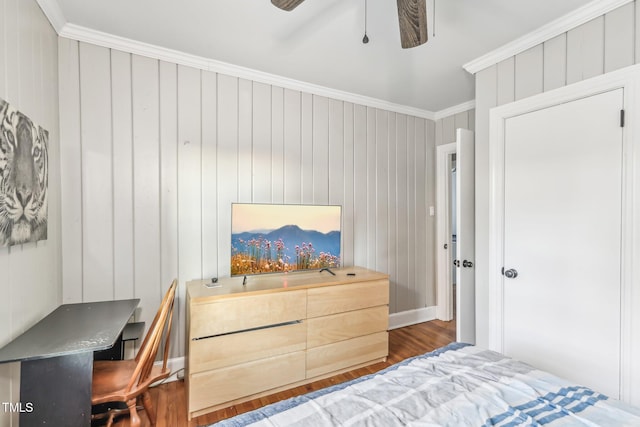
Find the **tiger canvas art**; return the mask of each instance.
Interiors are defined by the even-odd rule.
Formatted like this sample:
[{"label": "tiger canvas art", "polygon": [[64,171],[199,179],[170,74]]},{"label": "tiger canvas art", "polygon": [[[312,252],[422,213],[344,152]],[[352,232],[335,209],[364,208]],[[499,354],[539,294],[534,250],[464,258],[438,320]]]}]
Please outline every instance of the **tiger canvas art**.
[{"label": "tiger canvas art", "polygon": [[0,98],[0,246],[10,246],[47,239],[48,191],[48,131],[33,123],[31,119]]}]

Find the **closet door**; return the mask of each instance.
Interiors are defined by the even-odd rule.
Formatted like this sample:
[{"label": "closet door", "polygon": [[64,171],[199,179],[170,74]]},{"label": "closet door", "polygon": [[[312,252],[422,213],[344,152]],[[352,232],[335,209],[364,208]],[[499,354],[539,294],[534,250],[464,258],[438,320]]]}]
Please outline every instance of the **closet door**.
[{"label": "closet door", "polygon": [[503,331],[504,353],[613,397],[619,397],[620,371],[620,339],[622,158],[622,131],[619,118],[623,103],[623,89],[617,89],[507,119],[505,125]]}]

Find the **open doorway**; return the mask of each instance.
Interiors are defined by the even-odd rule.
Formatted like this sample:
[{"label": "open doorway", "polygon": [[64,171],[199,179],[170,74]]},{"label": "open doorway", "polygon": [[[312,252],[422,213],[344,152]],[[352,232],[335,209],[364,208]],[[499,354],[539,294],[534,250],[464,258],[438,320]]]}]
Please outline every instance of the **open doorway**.
[{"label": "open doorway", "polygon": [[437,176],[437,215],[436,219],[437,225],[437,309],[436,318],[445,321],[455,320],[455,295],[453,291],[453,285],[456,279],[456,268],[454,264],[457,239],[453,240],[453,235],[457,233],[456,220],[456,202],[455,198],[456,176],[453,172],[456,160],[456,143],[436,146],[437,156],[436,172]]},{"label": "open doorway", "polygon": [[437,237],[437,303],[436,318],[447,321],[456,320],[456,339],[461,342],[475,343],[475,271],[474,267],[475,237],[475,227],[474,136],[472,131],[457,129],[455,143],[441,145],[436,148]]},{"label": "open doorway", "polygon": [[[448,163],[449,165],[448,170],[450,177],[450,184],[447,190],[449,193],[449,207],[448,214],[450,225],[451,257],[455,258],[457,253],[457,194],[456,196],[457,186],[456,159],[456,152],[449,154]],[[452,312],[453,319],[455,320],[456,316],[456,282],[457,272],[455,260],[450,260],[449,267],[451,271],[452,305],[453,305]]]}]

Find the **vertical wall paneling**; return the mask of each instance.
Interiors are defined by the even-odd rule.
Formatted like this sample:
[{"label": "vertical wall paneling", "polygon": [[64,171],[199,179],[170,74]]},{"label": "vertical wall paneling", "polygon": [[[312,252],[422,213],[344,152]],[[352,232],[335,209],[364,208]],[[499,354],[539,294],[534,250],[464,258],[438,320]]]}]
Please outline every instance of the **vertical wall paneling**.
[{"label": "vertical wall paneling", "polygon": [[[6,16],[5,5],[6,1],[0,1],[0,59],[2,59],[2,65],[0,65],[0,97],[6,96],[7,85],[5,79],[6,72],[5,68],[7,53],[5,44],[6,34],[5,30],[6,26]],[[0,271],[5,272],[4,274],[0,274],[0,292],[11,300],[11,294],[9,260],[9,247],[2,247],[0,250]],[[11,312],[5,303],[0,310],[0,324],[6,325],[0,332],[0,346],[4,346],[11,339],[12,319]],[[0,366],[0,390],[10,390],[10,374],[4,375],[4,372],[9,372],[8,366]],[[6,397],[1,391],[0,398]]]},{"label": "vertical wall paneling", "polygon": [[82,301],[82,268],[83,263],[82,238],[83,231],[82,214],[82,153],[80,123],[80,108],[79,43],[65,38],[59,38],[59,46],[60,106],[60,164],[62,211],[61,221],[62,247],[62,280],[64,284],[62,291],[64,303]]},{"label": "vertical wall paneling", "polygon": [[544,50],[543,67],[543,71],[544,91],[548,91],[566,85],[566,61],[567,35],[564,33],[544,42],[543,49]]},{"label": "vertical wall paneling", "polygon": [[112,126],[111,119],[112,113],[111,98],[110,53],[108,49],[85,43],[80,43],[80,99],[82,123],[81,127],[82,149],[82,219],[84,232],[82,244],[83,252],[83,298],[88,301],[112,299],[114,294],[113,261],[114,252],[113,241],[113,201]]},{"label": "vertical wall paneling", "polygon": [[344,198],[342,217],[343,230],[342,237],[342,261],[343,265],[352,265],[357,264],[354,260],[354,202],[355,198],[354,179],[354,164],[355,160],[354,139],[354,104],[346,102],[343,103],[344,113],[344,170],[343,174]]},{"label": "vertical wall paneling", "polygon": [[210,219],[203,217],[202,204],[202,172],[203,164],[202,151],[201,80],[201,71],[178,65],[177,76],[178,128],[178,207],[179,223],[178,227],[179,263],[179,273],[181,278],[188,280],[202,276],[202,224]]},{"label": "vertical wall paneling", "polygon": [[634,64],[634,37],[635,33],[634,24],[634,14],[635,2],[631,2],[612,11],[605,15],[604,30],[604,72],[616,70]]},{"label": "vertical wall paneling", "polygon": [[515,100],[515,57],[510,57],[497,64],[497,99],[498,105],[506,104]]},{"label": "vertical wall paneling", "polygon": [[436,146],[441,145],[444,143],[443,126],[442,120],[437,120],[435,124],[435,140]]},{"label": "vertical wall paneling", "polygon": [[[69,120],[69,115],[59,116],[58,83],[58,51],[65,49],[64,55],[75,57],[75,73],[61,80],[61,88],[70,83],[76,89],[71,93],[77,97],[68,103],[73,109],[71,114],[79,113],[79,83],[77,55],[77,43],[58,45],[57,35],[35,1],[9,0],[0,0],[0,97],[48,131],[49,135],[48,227],[46,240],[8,247],[0,247],[0,288],[4,301],[0,310],[0,346],[4,345],[42,318],[62,301],[62,259],[61,254],[60,151],[59,124]],[[0,365],[0,402],[18,402],[20,386],[20,363]],[[77,295],[82,295],[81,234],[74,234],[78,239],[74,243],[78,257],[67,265],[68,271],[72,271],[77,279],[71,292]],[[75,138],[69,143],[75,147],[70,151],[78,158],[77,164],[66,173],[65,179],[72,175],[79,183],[81,173],[79,143],[79,126],[73,131]],[[0,410],[0,426],[18,426],[19,412]],[[77,215],[63,225],[68,227],[73,220],[78,229],[81,225],[81,202],[79,197],[77,203]],[[80,186],[75,189],[80,194]]]},{"label": "vertical wall paneling", "polygon": [[635,15],[635,41],[634,39],[635,50],[634,63],[640,63],[640,28],[639,30],[640,24],[640,5],[638,0],[634,1]]},{"label": "vertical wall paneling", "polygon": [[442,143],[446,143],[455,141],[456,136],[455,125],[455,116],[449,116],[441,119],[442,125]]},{"label": "vertical wall paneling", "polygon": [[375,195],[376,199],[375,204],[375,223],[376,233],[375,248],[376,248],[374,268],[379,271],[389,271],[389,263],[390,259],[389,255],[388,218],[389,192],[389,167],[388,163],[389,143],[388,128],[389,130],[389,112],[377,109],[376,112],[376,128],[375,132],[376,138],[376,152]]},{"label": "vertical wall paneling", "polygon": [[301,203],[302,198],[301,191],[302,161],[301,138],[301,93],[290,89],[285,89],[284,92],[284,165],[284,203],[293,204]]},{"label": "vertical wall paneling", "polygon": [[271,138],[272,152],[271,156],[272,186],[271,192],[273,203],[284,203],[284,89],[272,86],[271,89],[272,93],[271,98]]},{"label": "vertical wall paneling", "polygon": [[398,114],[391,112],[388,116],[388,147],[386,160],[388,169],[388,196],[387,213],[388,223],[387,228],[388,232],[389,254],[389,260],[388,273],[390,277],[389,290],[390,288],[390,297],[389,306],[390,312],[395,312],[397,303],[396,298],[398,278],[398,225],[397,211],[398,199],[397,194],[398,190],[397,181],[397,177],[400,172],[397,163],[397,118]]},{"label": "vertical wall paneling", "polygon": [[515,99],[518,100],[543,92],[543,45],[538,45],[515,56],[515,73],[519,76],[515,81]]},{"label": "vertical wall paneling", "polygon": [[365,266],[372,269],[376,268],[375,262],[376,250],[376,235],[377,231],[376,224],[376,190],[376,172],[376,159],[377,155],[376,150],[376,109],[371,107],[367,107],[366,140],[364,141],[366,145],[366,154],[365,158],[366,164],[366,217],[366,232],[367,260]]},{"label": "vertical wall paneling", "polygon": [[469,119],[469,130],[475,131],[476,125],[476,121],[475,108],[468,111]]},{"label": "vertical wall paneling", "polygon": [[140,306],[140,319],[150,325],[161,300],[163,284],[160,283],[160,167],[159,102],[159,64],[157,60],[136,56],[132,56],[133,161],[133,202],[134,258],[135,262],[134,273],[134,295],[144,301]]},{"label": "vertical wall paneling", "polygon": [[118,196],[113,198],[113,269],[114,287],[113,296],[117,299],[133,298],[134,271],[133,256],[133,177],[132,110],[131,71],[131,55],[118,51],[110,51],[111,57],[111,87],[112,113],[112,141],[113,193]]},{"label": "vertical wall paneling", "polygon": [[313,95],[312,135],[313,141],[313,204],[328,205],[329,197],[329,179],[328,175],[329,167],[329,103],[327,97],[317,96]]},{"label": "vertical wall paneling", "polygon": [[397,220],[397,268],[396,311],[403,311],[408,310],[410,306],[409,285],[410,255],[408,241],[409,234],[408,199],[408,153],[407,130],[407,116],[402,114],[398,114],[396,125],[397,144],[396,151],[397,187],[397,212],[396,216]]},{"label": "vertical wall paneling", "polygon": [[345,134],[345,120],[344,103],[340,101],[329,99],[328,110],[328,191],[328,204],[344,206],[345,198],[345,154],[344,142]]},{"label": "vertical wall paneling", "polygon": [[[173,356],[184,355],[184,282],[196,278],[222,277],[230,275],[231,209],[232,202],[334,204],[343,206],[342,264],[357,265],[381,270],[392,275],[391,312],[423,308],[434,293],[432,250],[433,219],[427,218],[432,189],[429,155],[435,148],[436,123],[426,120],[174,64],[91,45],[61,40],[60,68],[65,74],[61,81],[66,111],[60,119],[66,137],[61,164],[65,168],[61,198],[67,214],[63,224],[69,238],[63,251],[66,296],[74,301],[133,296],[141,298],[139,318],[148,322],[168,284],[175,276],[181,282]],[[455,135],[455,126],[471,126],[468,111],[445,119],[448,134]],[[101,267],[111,274],[105,287],[81,273]],[[101,190],[101,199],[94,202],[97,184],[110,186]],[[94,261],[91,251],[100,244],[101,257]]]},{"label": "vertical wall paneling", "polygon": [[354,208],[353,212],[354,234],[354,261],[355,265],[366,266],[368,258],[367,247],[367,162],[367,146],[366,142],[367,134],[367,111],[366,107],[359,105],[354,105]]},{"label": "vertical wall paneling", "polygon": [[304,204],[314,204],[314,172],[313,168],[314,164],[313,153],[314,155],[313,124],[313,113],[314,104],[313,95],[306,93],[302,93],[301,104],[301,139],[302,159],[301,168],[302,198],[301,202]]},{"label": "vertical wall paneling", "polygon": [[[415,118],[415,161],[416,165],[415,170],[415,231],[416,239],[415,248],[416,297],[415,304],[420,308],[425,307],[427,296],[427,269],[430,263],[427,257],[427,229],[429,220],[426,195],[428,186],[426,170],[427,161],[426,140],[426,127],[425,120],[420,118]],[[468,124],[466,118],[466,111],[455,116],[465,117],[464,124],[460,122],[460,127],[466,127]]]},{"label": "vertical wall paneling", "polygon": [[201,120],[202,132],[201,153],[202,229],[202,278],[217,277],[218,273],[218,248],[217,244],[219,228],[217,218],[218,205],[217,204],[218,178],[216,169],[217,161],[217,77],[215,73],[203,71],[201,75],[202,92],[201,99]]},{"label": "vertical wall paneling", "polygon": [[[19,102],[20,73],[19,48],[19,36],[21,33],[19,30],[19,21],[26,19],[19,14],[18,6],[19,0],[4,0],[5,15],[4,18],[5,40],[5,55],[3,59],[5,60],[5,77],[7,84],[6,91],[4,94],[6,100],[11,103],[15,103]],[[8,64],[15,64],[9,67]]]},{"label": "vertical wall paneling", "polygon": [[407,284],[409,293],[407,303],[410,308],[413,301],[418,301],[417,279],[416,268],[412,267],[425,262],[417,258],[416,251],[417,234],[416,197],[417,188],[416,175],[417,166],[416,161],[416,117],[408,116],[407,121],[407,205],[408,219],[407,223],[408,229],[408,237],[407,241],[409,258],[409,272]]},{"label": "vertical wall paneling", "polygon": [[[32,115],[36,113],[38,107],[38,103],[36,97],[35,83],[36,79],[34,73],[34,57],[39,54],[36,51],[35,40],[36,34],[31,31],[21,31],[17,41],[18,54],[17,59],[20,72],[20,77],[17,82],[21,110],[27,112],[31,112]],[[33,20],[31,11],[39,6],[33,2],[18,1],[17,5],[18,9],[18,25],[21,27],[31,27]]]},{"label": "vertical wall paneling", "polygon": [[[159,126],[160,174],[160,239],[161,258],[160,284],[163,294],[172,280],[179,278],[178,204],[178,139],[177,65],[161,61],[159,65]],[[172,331],[171,355],[184,354],[184,328],[181,328],[179,322],[183,308],[184,285],[179,283],[178,292],[179,300],[174,312],[174,326]]]},{"label": "vertical wall paneling", "polygon": [[271,159],[272,155],[271,138],[271,85],[253,82],[253,99],[252,158],[253,170],[249,165],[239,164],[240,174],[249,173],[252,171],[252,201],[255,203],[272,203],[272,197],[271,191],[272,185],[272,180]]},{"label": "vertical wall paneling", "polygon": [[[436,207],[436,172],[435,124],[433,121],[425,120],[425,136],[423,140],[425,144],[425,165],[424,170],[426,182],[426,202],[424,215],[426,219],[426,228],[425,232],[426,238],[425,249],[426,247],[425,264],[425,302],[426,306],[436,306],[436,234],[436,223],[435,216],[432,216],[429,211],[430,207]],[[472,110],[467,112],[469,117],[467,125],[470,130],[474,130],[474,120],[475,112]]]},{"label": "vertical wall paneling", "polygon": [[[0,65],[0,94],[3,98],[7,96],[6,72],[5,65],[7,63],[6,34],[7,21],[6,8],[6,0],[0,2],[0,58],[2,65]],[[0,250],[0,271],[5,273],[0,275],[0,291],[9,301],[13,300],[12,296],[10,278],[11,273],[9,261],[10,252],[9,248],[3,247]],[[0,401],[14,401],[12,393],[12,370],[16,370],[12,365],[18,364],[5,364],[0,366]],[[0,346],[3,346],[12,339],[12,318],[11,311],[5,303],[0,310],[0,324],[5,325],[0,332]],[[11,421],[9,416],[5,414],[0,416],[0,424],[6,425],[10,425]],[[14,375],[17,383],[18,375]]]},{"label": "vertical wall paneling", "polygon": [[6,96],[7,87],[6,80],[6,65],[7,51],[6,46],[7,30],[6,32],[7,24],[7,19],[6,4],[7,0],[2,0],[0,3],[0,56],[3,60],[3,64],[0,68],[0,93]]},{"label": "vertical wall paneling", "polygon": [[237,183],[238,187],[237,192],[237,202],[250,203],[253,199],[253,179],[252,175],[253,167],[253,104],[254,95],[253,82],[245,79],[239,79],[237,88],[238,108],[237,114],[238,118],[237,133],[237,162],[238,166],[237,177]]},{"label": "vertical wall paneling", "polygon": [[238,165],[238,125],[239,121],[238,110],[238,79],[220,74],[218,78],[217,120],[218,130],[217,180],[219,184],[218,191],[218,208],[217,213],[219,234],[218,239],[218,276],[226,276],[230,275],[230,255],[231,237],[230,233],[231,221],[231,203],[237,201],[238,193],[239,168],[242,168],[242,173],[252,173],[248,165]]},{"label": "vertical wall paneling", "polygon": [[567,32],[567,84],[573,83],[591,77],[602,74],[604,70],[604,59],[603,55],[604,47],[604,17],[601,16]]},{"label": "vertical wall paneling", "polygon": [[[207,200],[210,204],[210,187],[202,188],[206,185],[203,180],[203,168],[207,163],[207,159],[203,157],[202,126],[203,115],[202,114],[203,96],[211,95],[202,91],[202,71],[184,66],[177,66],[177,157],[178,246],[178,275],[184,281],[202,277],[203,255],[203,223],[215,220],[209,216],[205,216],[202,208],[204,191],[207,191]],[[179,313],[185,313],[184,304],[184,298],[179,298]],[[179,288],[179,296],[185,295],[184,285]],[[166,284],[162,282],[163,290],[166,289]],[[207,106],[212,102],[209,98]]]},{"label": "vertical wall paneling", "polygon": [[[454,128],[456,129],[460,128],[465,129],[469,129],[469,116],[467,111],[463,111],[454,115]],[[424,137],[424,132],[423,135]]]}]

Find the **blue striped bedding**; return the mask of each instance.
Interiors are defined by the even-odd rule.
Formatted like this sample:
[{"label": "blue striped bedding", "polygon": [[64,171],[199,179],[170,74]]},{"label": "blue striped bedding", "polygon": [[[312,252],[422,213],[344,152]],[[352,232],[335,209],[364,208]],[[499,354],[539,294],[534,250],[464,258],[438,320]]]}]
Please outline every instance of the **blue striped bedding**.
[{"label": "blue striped bedding", "polygon": [[584,387],[576,385],[495,352],[460,343],[454,343],[435,351],[403,361],[377,373],[273,404],[214,424],[218,427],[317,426],[530,426],[640,426],[640,410]]}]

